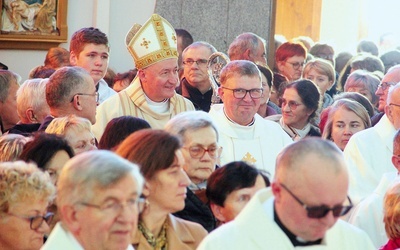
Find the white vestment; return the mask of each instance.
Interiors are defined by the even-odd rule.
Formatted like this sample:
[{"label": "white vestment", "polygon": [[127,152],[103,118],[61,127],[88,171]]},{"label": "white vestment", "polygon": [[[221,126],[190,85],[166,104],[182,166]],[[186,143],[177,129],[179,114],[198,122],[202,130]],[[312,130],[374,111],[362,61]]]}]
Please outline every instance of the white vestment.
[{"label": "white vestment", "polygon": [[353,135],[346,146],[344,152],[345,159],[348,167],[350,183],[349,190],[349,194],[354,203],[357,204],[368,195],[372,193],[377,186],[383,174],[388,172],[392,172],[395,168],[392,163],[391,160],[393,149],[393,139],[396,132],[395,128],[389,120],[385,114],[375,126],[359,132]]},{"label": "white vestment", "polygon": [[384,212],[383,209],[383,202],[386,191],[391,187],[394,183],[399,181],[399,179],[396,179],[397,175],[397,171],[393,171],[395,172],[385,173],[383,176],[379,184],[372,194],[368,196],[357,205],[354,209],[349,219],[349,223],[365,231],[369,236],[377,249],[383,245],[387,243],[388,239],[385,230],[383,219]]},{"label": "white vestment", "polygon": [[[61,222],[58,222],[52,231],[48,238],[46,242],[42,247],[41,250],[84,250],[84,249],[71,233],[62,226]],[[134,248],[129,244],[127,248],[127,250],[134,250]]]},{"label": "white vestment", "polygon": [[268,171],[272,178],[275,172],[275,164],[276,158],[283,148],[293,142],[277,123],[271,121],[267,121],[257,114],[255,114],[255,120],[253,125],[249,126],[244,126],[231,122],[225,115],[223,109],[223,104],[215,104],[211,106],[209,114],[217,125],[219,134],[219,143],[223,148],[220,160],[221,165],[234,161],[244,161],[260,169]]},{"label": "white vestment", "polygon": [[332,228],[327,231],[320,245],[298,247],[294,247],[288,237],[274,221],[273,208],[274,199],[272,194],[271,187],[257,192],[246,206],[234,220],[212,231],[201,243],[198,250],[222,250],[220,249],[239,250],[248,249],[254,250],[263,249],[284,250],[297,249],[330,250],[349,250],[362,249],[364,250],[375,249],[371,241],[363,231],[339,219]]},{"label": "white vestment", "polygon": [[108,86],[107,82],[103,79],[102,79],[98,82],[99,86],[98,90],[99,96],[99,103],[103,103],[105,100],[114,95],[118,93]]},{"label": "white vestment", "polygon": [[158,113],[151,109],[146,100],[146,96],[141,86],[140,80],[137,76],[128,87],[117,94],[112,96],[98,106],[96,113],[96,123],[92,126],[92,130],[96,138],[100,140],[106,126],[110,120],[117,117],[129,115],[143,119],[147,121],[153,129],[163,129],[165,125],[172,117],[181,112],[194,110],[194,107],[191,101],[175,93],[168,101],[169,107],[168,112]]}]

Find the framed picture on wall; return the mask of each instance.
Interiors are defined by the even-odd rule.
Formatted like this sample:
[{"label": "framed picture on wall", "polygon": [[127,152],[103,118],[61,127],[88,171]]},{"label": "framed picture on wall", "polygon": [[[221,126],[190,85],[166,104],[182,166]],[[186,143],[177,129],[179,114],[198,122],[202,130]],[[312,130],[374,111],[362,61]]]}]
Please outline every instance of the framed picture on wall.
[{"label": "framed picture on wall", "polygon": [[57,47],[60,43],[67,42],[68,29],[67,28],[67,6],[68,0],[0,0],[0,49],[39,49],[46,50],[52,47]]}]

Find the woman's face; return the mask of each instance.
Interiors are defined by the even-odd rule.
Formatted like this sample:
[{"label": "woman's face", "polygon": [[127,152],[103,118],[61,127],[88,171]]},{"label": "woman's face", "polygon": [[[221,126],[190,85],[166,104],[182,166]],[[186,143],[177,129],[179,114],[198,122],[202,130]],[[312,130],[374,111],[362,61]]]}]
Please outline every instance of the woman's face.
[{"label": "woman's face", "polygon": [[2,217],[0,217],[0,245],[2,249],[27,250],[35,250],[40,249],[43,244],[44,236],[45,234],[49,233],[50,229],[45,220],[38,229],[34,230],[30,229],[30,220],[25,218],[37,216],[44,216],[47,211],[48,202],[44,200],[29,199],[16,204],[12,204],[9,209],[10,214],[6,214]]},{"label": "woman's face", "polygon": [[315,68],[311,68],[308,72],[304,74],[304,78],[308,79],[312,81],[319,87],[321,95],[324,95],[327,90],[330,89],[334,81],[328,79],[330,78],[327,75],[319,73]]},{"label": "woman's face", "polygon": [[356,92],[361,94],[367,98],[372,104],[374,104],[373,102],[373,98],[372,94],[366,87],[362,86],[356,86],[348,88],[346,92]]},{"label": "woman's face", "polygon": [[49,174],[54,185],[55,184],[56,184],[58,177],[64,165],[70,158],[68,154],[65,150],[58,150],[53,156],[46,165],[45,168],[46,170]]},{"label": "woman's face", "polygon": [[92,132],[86,129],[79,130],[75,128],[68,128],[65,132],[65,138],[73,149],[75,155],[88,151],[97,149],[94,134],[93,136]]},{"label": "woman's face", "polygon": [[291,82],[297,80],[301,78],[304,65],[305,58],[302,56],[295,56],[287,58],[285,61],[278,62],[277,65],[280,72],[282,74],[287,77],[287,79]]},{"label": "woman's face", "polygon": [[282,116],[284,124],[297,129],[302,129],[308,124],[309,117],[312,113],[304,104],[296,89],[294,88],[285,89],[282,99]]},{"label": "woman's face", "polygon": [[151,180],[146,180],[145,188],[148,193],[147,198],[149,202],[149,208],[150,212],[153,211],[169,213],[173,213],[184,209],[185,203],[187,186],[191,183],[188,177],[183,168],[184,160],[181,150],[177,150],[175,154],[175,159],[173,163],[169,168],[158,171]]},{"label": "woman's face", "polygon": [[263,94],[260,100],[260,103],[263,104],[267,103],[268,102],[270,98],[271,90],[269,87],[268,82],[266,78],[263,74],[261,74],[262,78],[262,87],[264,90],[263,89]]},{"label": "woman's face", "polygon": [[359,117],[353,112],[343,108],[339,108],[333,115],[332,126],[331,138],[338,147],[343,151],[352,135],[360,131],[365,129],[364,123],[360,117]]}]

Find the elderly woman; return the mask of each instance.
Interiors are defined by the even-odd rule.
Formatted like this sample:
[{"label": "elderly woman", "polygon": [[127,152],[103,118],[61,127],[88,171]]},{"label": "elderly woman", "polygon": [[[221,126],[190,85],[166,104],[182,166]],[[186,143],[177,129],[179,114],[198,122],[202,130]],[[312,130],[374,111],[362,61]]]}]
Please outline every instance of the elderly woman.
[{"label": "elderly woman", "polygon": [[357,70],[353,72],[352,72],[347,79],[344,86],[344,91],[347,92],[357,92],[365,96],[375,107],[378,105],[379,97],[375,94],[377,90],[378,86],[380,82],[379,78],[373,74],[367,71],[363,70]]},{"label": "elderly woman", "polygon": [[44,132],[51,134],[55,134],[60,135],[68,141],[73,150],[75,155],[88,151],[97,149],[96,140],[92,132],[91,128],[91,124],[89,120],[85,118],[74,116],[76,115],[71,115],[66,117],[54,118]]},{"label": "elderly woman", "polygon": [[191,182],[187,189],[187,196],[185,200],[185,209],[174,214],[175,216],[201,224],[209,232],[213,230],[216,226],[216,221],[208,205],[208,201],[205,197],[205,190],[208,178],[215,169],[219,156],[221,148],[218,144],[218,133],[215,125],[208,114],[202,111],[191,111],[181,113],[174,117],[165,126],[166,131],[180,138],[183,144],[182,151],[184,162],[183,168]]},{"label": "elderly woman", "polygon": [[0,162],[14,161],[18,159],[23,150],[24,145],[31,139],[18,134],[6,134],[1,136],[0,137]]},{"label": "elderly woman", "polygon": [[48,224],[52,221],[53,213],[47,213],[47,208],[55,193],[55,188],[47,174],[41,171],[33,164],[29,164],[21,161],[15,162],[0,163],[0,243],[1,249],[13,249],[36,250],[40,249],[43,244],[45,234],[49,233],[49,228]]},{"label": "elderly woman", "polygon": [[279,122],[284,131],[295,141],[303,138],[307,136],[321,136],[319,128],[314,125],[316,119],[318,119],[317,111],[320,105],[320,93],[317,86],[311,81],[307,79],[301,79],[287,85],[282,97],[282,115],[278,115],[267,117],[266,119]]},{"label": "elderly woman", "polygon": [[162,130],[157,130],[145,129],[133,133],[122,142],[116,153],[134,163],[137,163],[140,167],[141,172],[145,179],[143,194],[146,199],[147,204],[139,218],[138,231],[133,235],[132,240],[135,249],[196,249],[202,239],[206,236],[207,232],[201,225],[180,219],[170,214],[184,209],[187,189],[190,183],[189,179],[183,168],[184,162],[183,152],[181,150],[180,140],[176,137]]},{"label": "elderly woman", "polygon": [[371,122],[368,113],[364,107],[359,103],[355,101],[348,99],[342,99],[337,101],[331,106],[327,120],[322,137],[325,139],[330,139],[343,151],[345,147],[350,139],[352,135],[371,126]]},{"label": "elderly woman", "polygon": [[400,248],[400,226],[399,222],[400,218],[400,183],[397,183],[390,188],[386,193],[384,200],[384,217],[383,219],[385,226],[386,235],[388,236],[389,240],[385,245],[380,248],[380,250],[394,250]]},{"label": "elderly woman", "polygon": [[327,92],[332,87],[336,80],[336,76],[334,68],[330,62],[324,59],[317,58],[308,62],[305,66],[303,72],[303,78],[308,79],[314,82],[319,88],[322,100],[322,109],[325,109],[333,103],[333,99]]},{"label": "elderly woman", "polygon": [[66,140],[59,136],[54,134],[39,133],[35,135],[32,141],[29,141],[25,146],[19,158],[27,162],[32,161],[36,163],[39,168],[49,173],[50,176],[53,183],[56,184],[59,175],[64,165],[68,160],[74,156],[74,152]]},{"label": "elderly woman", "polygon": [[276,51],[275,56],[275,64],[277,69],[279,73],[285,76],[288,80],[290,82],[297,80],[301,78],[304,65],[307,54],[306,48],[300,43],[284,42]]}]

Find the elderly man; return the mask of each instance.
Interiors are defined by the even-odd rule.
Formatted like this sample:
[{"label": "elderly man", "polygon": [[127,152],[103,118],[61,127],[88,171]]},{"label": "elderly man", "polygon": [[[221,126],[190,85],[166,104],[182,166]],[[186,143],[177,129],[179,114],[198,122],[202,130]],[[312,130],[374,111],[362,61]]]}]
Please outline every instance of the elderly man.
[{"label": "elderly man", "polygon": [[261,80],[261,74],[256,65],[252,62],[244,60],[236,60],[229,63],[223,68],[220,75],[221,84],[218,93],[224,104],[215,104],[211,107],[210,114],[218,126],[220,137],[220,144],[223,148],[220,161],[222,165],[226,164],[233,161],[244,161],[259,168],[268,171],[273,177],[275,160],[281,149],[292,142],[290,138],[281,128],[277,123],[265,120],[257,114],[260,104],[260,99],[263,92]]},{"label": "elderly man", "polygon": [[54,118],[67,116],[73,114],[88,119],[93,125],[96,121],[96,110],[99,100],[99,95],[96,89],[92,78],[87,71],[79,67],[64,67],[59,69],[50,77],[46,87],[46,100],[50,108],[50,115],[44,119],[39,129],[40,131],[44,131],[48,125]]},{"label": "elderly man", "polygon": [[292,144],[285,148],[279,156],[276,163],[276,175],[271,187],[258,192],[235,219],[234,221],[220,227],[206,237],[198,249],[296,249],[300,247],[304,249],[375,249],[367,235],[362,231],[351,226],[347,223],[338,219],[351,209],[351,202],[347,196],[348,184],[348,175],[341,151],[331,142],[317,138],[307,138]]},{"label": "elderly man", "polygon": [[181,112],[194,109],[193,105],[190,101],[175,93],[175,89],[178,84],[177,46],[175,30],[164,18],[154,13],[151,18],[142,26],[135,24],[128,33],[126,39],[127,47],[134,59],[138,72],[136,77],[129,87],[110,98],[99,106],[96,118],[97,122],[93,127],[93,131],[97,139],[100,139],[108,122],[113,118],[125,115],[129,115],[141,118],[147,121],[152,128],[159,129],[163,128],[170,118]]},{"label": "elderly man", "polygon": [[61,219],[51,233],[42,250],[53,249],[63,250],[94,249],[134,249],[130,244],[130,235],[137,227],[138,215],[142,204],[139,202],[143,184],[143,179],[137,166],[109,151],[93,151],[80,154],[67,162],[62,171],[57,184],[57,204]]},{"label": "elderly man", "polygon": [[211,44],[204,42],[195,42],[187,47],[183,52],[183,61],[184,71],[180,86],[177,88],[177,92],[192,102],[197,110],[202,110],[208,112],[210,109],[211,103],[211,99],[213,92],[211,86],[207,69],[207,65],[208,59],[212,53],[218,52]]},{"label": "elderly man", "polygon": [[41,124],[45,118],[50,112],[49,107],[46,101],[45,94],[46,86],[49,79],[33,79],[29,80],[26,80],[20,87],[17,92],[17,110],[20,122],[9,130],[9,133],[28,135],[38,130]]},{"label": "elderly man", "polygon": [[266,64],[266,50],[265,48],[266,40],[253,33],[248,32],[238,35],[233,41],[230,45],[228,51],[228,55],[231,60],[248,60],[253,62],[258,63]]},{"label": "elderly man", "polygon": [[185,200],[185,209],[174,214],[175,216],[201,224],[208,232],[212,231],[216,226],[216,221],[209,207],[205,194],[205,190],[208,178],[215,169],[221,148],[218,144],[218,133],[215,125],[207,113],[200,111],[191,111],[178,114],[166,124],[165,130],[170,133],[177,136],[182,140],[183,146],[182,152],[185,162],[183,167],[191,182],[187,189],[187,196]]},{"label": "elderly man", "polygon": [[393,141],[393,155],[391,156],[391,160],[396,169],[390,172],[384,173],[378,185],[374,191],[358,204],[353,211],[349,219],[349,223],[353,224],[366,232],[369,236],[377,249],[383,245],[388,241],[388,237],[385,231],[385,226],[383,222],[383,217],[384,213],[383,208],[383,202],[386,191],[395,183],[399,182],[400,180],[398,176],[400,169],[400,130],[397,131]]},{"label": "elderly man", "polygon": [[101,103],[111,96],[117,93],[108,86],[107,82],[103,79],[107,72],[109,60],[109,52],[110,50],[107,35],[96,28],[92,27],[87,28],[83,28],[77,31],[72,35],[70,43],[70,61],[71,65],[84,68],[91,76],[93,78],[96,90],[99,94],[99,103]]},{"label": "elderly man", "polygon": [[20,76],[16,74],[11,71],[5,70],[0,70],[0,135],[7,131],[18,123],[19,119],[17,111],[16,95],[19,85]]},{"label": "elderly man", "polygon": [[[393,139],[396,132],[400,127],[400,85],[395,81],[400,73],[400,67],[395,66],[386,74],[378,88],[377,93],[382,92],[379,101],[379,105],[383,106],[386,100],[384,108],[385,114],[375,126],[360,132],[352,136],[344,151],[345,158],[347,162],[350,174],[350,188],[349,192],[353,200],[357,203],[371,193],[375,189],[384,173],[392,171],[394,167],[392,163],[391,158],[393,151]],[[390,85],[396,85],[393,87],[389,89]],[[385,100],[386,93],[388,98]]]}]

